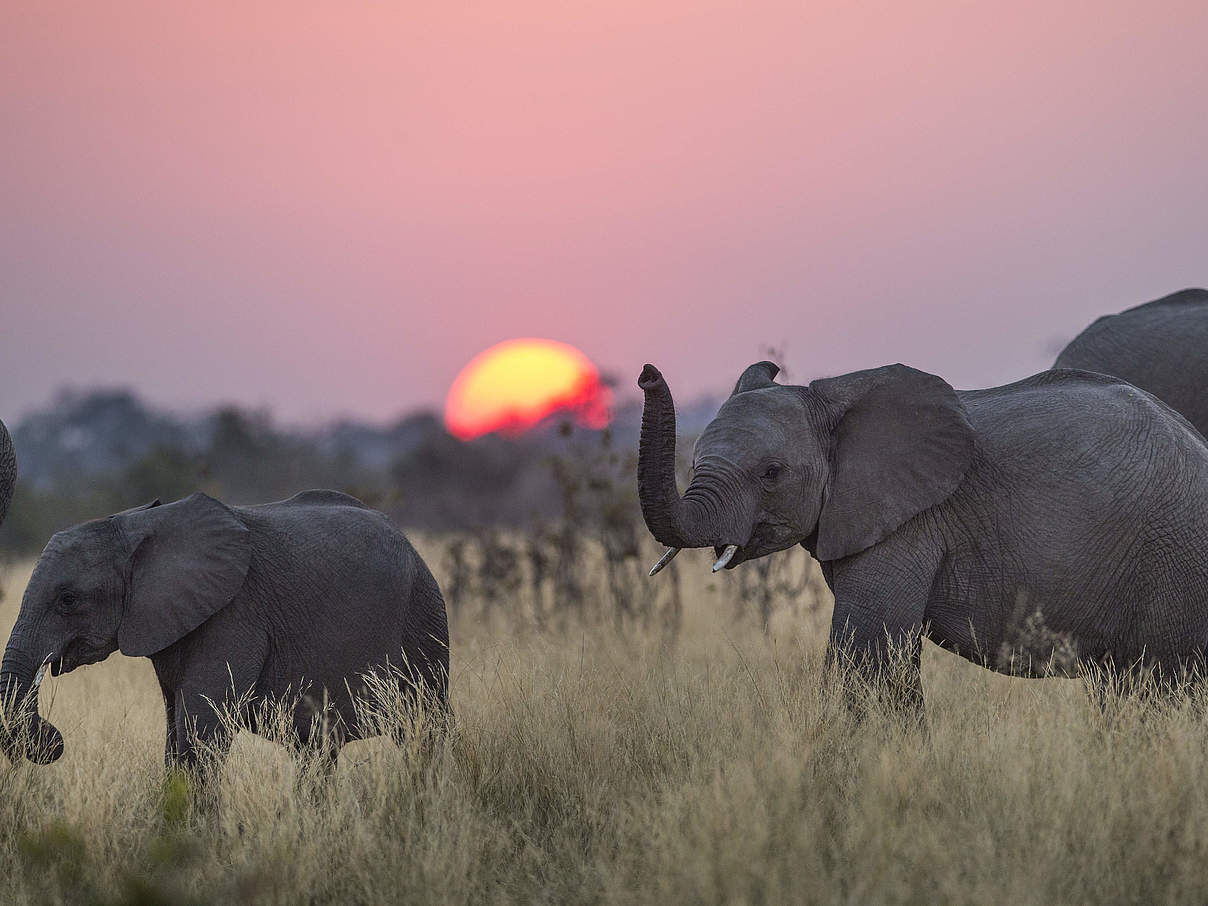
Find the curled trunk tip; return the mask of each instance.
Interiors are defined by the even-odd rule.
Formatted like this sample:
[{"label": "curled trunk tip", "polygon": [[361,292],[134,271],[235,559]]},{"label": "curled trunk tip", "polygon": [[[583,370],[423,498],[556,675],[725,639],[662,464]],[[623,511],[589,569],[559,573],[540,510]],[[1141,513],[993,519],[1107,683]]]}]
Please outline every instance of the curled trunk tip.
[{"label": "curled trunk tip", "polygon": [[661,374],[657,368],[651,364],[646,363],[638,379],[638,387],[644,391],[652,389],[660,383],[663,379]]},{"label": "curled trunk tip", "polygon": [[38,714],[37,688],[29,679],[7,671],[0,680],[0,705],[4,710],[3,719],[0,725],[0,749],[12,762],[24,757],[38,764],[48,764],[58,760],[64,752],[64,742],[61,734],[57,728]]}]

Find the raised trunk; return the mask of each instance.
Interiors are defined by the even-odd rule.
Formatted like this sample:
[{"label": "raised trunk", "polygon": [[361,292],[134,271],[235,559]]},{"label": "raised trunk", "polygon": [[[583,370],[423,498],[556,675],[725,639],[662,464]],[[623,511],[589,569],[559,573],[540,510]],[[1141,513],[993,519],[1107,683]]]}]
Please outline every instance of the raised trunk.
[{"label": "raised trunk", "polygon": [[638,490],[642,512],[649,531],[660,542],[670,547],[682,548],[705,547],[717,543],[715,528],[694,500],[686,500],[679,495],[675,474],[676,420],[671,392],[661,374],[654,366],[646,364],[637,384],[645,394],[638,464]]},{"label": "raised trunk", "polygon": [[12,497],[15,486],[17,465],[14,448],[4,423],[0,420],[0,524],[3,521]]},{"label": "raised trunk", "polygon": [[51,723],[42,719],[38,713],[37,690],[32,686],[36,671],[23,666],[23,660],[14,655],[11,641],[0,672],[0,705],[3,709],[0,719],[0,748],[12,762],[23,756],[39,764],[47,764],[57,760],[62,755],[64,746],[61,734]]}]

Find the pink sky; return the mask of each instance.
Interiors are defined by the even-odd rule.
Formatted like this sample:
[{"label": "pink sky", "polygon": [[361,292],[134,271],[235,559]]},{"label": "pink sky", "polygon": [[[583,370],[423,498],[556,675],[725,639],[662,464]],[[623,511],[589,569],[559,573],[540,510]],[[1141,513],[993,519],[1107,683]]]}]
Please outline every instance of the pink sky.
[{"label": "pink sky", "polygon": [[726,388],[766,343],[782,346],[798,379],[903,360],[965,387],[995,385],[1045,367],[1061,342],[1099,315],[1190,285],[1208,285],[1208,5],[1201,2],[796,3],[629,2],[408,3],[362,0],[179,4],[40,2],[6,6],[0,39],[0,414],[11,421],[64,385],[130,384],[157,403],[193,407],[226,400],[269,405],[287,419],[313,422],[344,413],[383,419],[420,405],[440,405],[460,366],[488,345],[512,336],[548,336],[580,347],[628,393],[644,361],[657,363],[680,396]]}]

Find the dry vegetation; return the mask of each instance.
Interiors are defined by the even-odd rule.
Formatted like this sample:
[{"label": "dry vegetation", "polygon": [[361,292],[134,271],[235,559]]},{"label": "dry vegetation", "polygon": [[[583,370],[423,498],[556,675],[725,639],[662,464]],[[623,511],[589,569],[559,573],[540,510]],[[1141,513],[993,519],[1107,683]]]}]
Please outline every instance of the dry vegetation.
[{"label": "dry vegetation", "polygon": [[[795,612],[779,601],[762,632],[759,599],[739,596],[743,568],[713,579],[700,552],[678,559],[681,609],[674,625],[588,613],[541,626],[523,576],[512,590],[525,614],[515,617],[501,595],[488,606],[469,607],[483,573],[472,570],[454,621],[453,697],[458,727],[431,751],[374,740],[349,745],[333,778],[262,739],[241,734],[212,796],[194,797],[180,780],[165,780],[161,760],[162,710],[149,662],[120,657],[45,683],[42,704],[65,734],[67,754],[53,767],[0,763],[0,869],[4,903],[408,903],[1203,902],[1208,898],[1208,729],[1193,699],[1161,704],[1131,699],[1113,702],[1106,716],[1091,705],[1079,681],[1009,681],[930,649],[924,668],[930,712],[926,734],[876,710],[857,722],[820,662],[830,606],[814,575]],[[8,569],[0,625],[6,639],[28,574],[28,564]],[[581,579],[587,596],[605,594],[610,583],[597,562]],[[429,540],[424,554],[445,571],[449,551]]]}]

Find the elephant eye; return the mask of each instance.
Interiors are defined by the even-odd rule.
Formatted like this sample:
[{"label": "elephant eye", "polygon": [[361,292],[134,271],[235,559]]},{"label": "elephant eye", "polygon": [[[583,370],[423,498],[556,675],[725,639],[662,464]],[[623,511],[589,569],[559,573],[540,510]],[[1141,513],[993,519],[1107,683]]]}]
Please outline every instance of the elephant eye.
[{"label": "elephant eye", "polygon": [[78,599],[76,595],[69,591],[63,591],[59,597],[59,608],[64,611],[69,611],[75,608],[78,604]]},{"label": "elephant eye", "polygon": [[781,474],[782,468],[779,464],[772,464],[767,467],[763,476],[765,481],[770,482],[775,482]]}]

